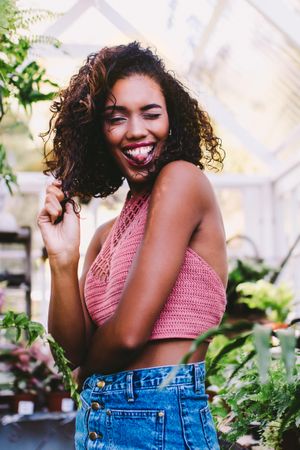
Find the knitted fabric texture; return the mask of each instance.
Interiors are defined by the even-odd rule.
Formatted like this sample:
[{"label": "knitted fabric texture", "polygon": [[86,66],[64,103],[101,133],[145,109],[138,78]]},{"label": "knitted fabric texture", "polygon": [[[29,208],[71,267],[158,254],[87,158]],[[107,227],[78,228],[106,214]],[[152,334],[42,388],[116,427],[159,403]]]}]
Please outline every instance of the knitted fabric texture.
[{"label": "knitted fabric texture", "polygon": [[[139,244],[143,237],[147,216],[150,194],[148,193],[139,198],[127,197],[122,210],[114,224],[99,253],[88,272],[86,279],[84,293],[86,305],[90,315],[95,324],[100,326],[113,314],[121,298],[128,273]],[[149,339],[178,338],[194,338],[211,328],[219,324],[224,313],[226,304],[226,295],[224,287],[217,273],[194,251],[188,246],[181,269],[175,284],[155,324]]]}]

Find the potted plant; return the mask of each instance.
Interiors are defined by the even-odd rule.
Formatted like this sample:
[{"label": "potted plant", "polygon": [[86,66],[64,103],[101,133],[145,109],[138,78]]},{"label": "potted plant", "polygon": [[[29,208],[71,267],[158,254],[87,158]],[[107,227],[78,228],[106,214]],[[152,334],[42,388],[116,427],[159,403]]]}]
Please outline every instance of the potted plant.
[{"label": "potted plant", "polygon": [[[25,313],[16,313],[12,311],[8,311],[0,321],[0,331],[10,335],[10,339],[13,343],[7,348],[2,350],[0,354],[0,364],[10,364],[11,372],[7,372],[13,380],[9,379],[9,385],[12,389],[12,393],[20,393],[20,388],[24,388],[28,391],[39,395],[41,399],[44,398],[46,392],[55,387],[62,388],[61,380],[64,388],[70,395],[77,406],[81,405],[80,397],[77,388],[79,387],[73,377],[69,362],[65,356],[62,348],[54,339],[51,335],[46,332],[42,324],[29,319]],[[23,345],[17,345],[21,337],[23,338]],[[60,381],[57,380],[57,373],[60,375]],[[48,349],[50,348],[53,358],[50,355]]]},{"label": "potted plant", "polygon": [[255,319],[264,317],[264,312],[262,308],[258,307],[252,310],[245,304],[241,304],[239,301],[240,296],[237,290],[238,285],[244,282],[254,282],[267,276],[274,270],[265,264],[262,260],[258,259],[254,260],[242,260],[238,259],[234,261],[231,261],[226,294],[227,296],[227,304],[225,318],[228,319],[254,318]]},{"label": "potted plant", "polygon": [[263,279],[254,282],[245,282],[238,285],[236,289],[239,295],[239,299],[238,302],[245,304],[249,307],[250,311],[253,310],[260,309],[265,311],[266,319],[272,323],[275,328],[282,326],[287,318],[294,295],[290,287],[286,283],[282,283],[275,285]]},{"label": "potted plant", "polygon": [[[214,398],[212,409],[217,420],[219,429],[227,432],[223,434],[227,441],[235,442],[245,435],[253,434],[255,424],[255,436],[259,443],[266,448],[278,450],[292,450],[300,447],[300,432],[299,428],[300,416],[299,394],[300,390],[300,360],[295,366],[291,379],[288,379],[283,363],[277,359],[273,359],[270,366],[269,376],[266,382],[262,384],[256,363],[252,358],[232,376],[219,391],[218,396]],[[292,441],[295,446],[290,446]],[[223,408],[225,414],[221,413]]]},{"label": "potted plant", "polygon": [[15,413],[33,413],[38,404],[38,401],[41,396],[44,389],[44,380],[49,370],[46,361],[40,358],[36,346],[27,348],[22,344],[18,344],[7,347],[1,350],[0,356],[0,360],[7,376],[5,387],[10,390],[12,394],[11,399],[11,411]]},{"label": "potted plant", "polygon": [[[286,328],[273,330],[271,326],[256,324],[251,332],[243,330],[235,334],[234,338],[226,339],[223,334],[228,334],[229,325],[220,327],[224,333],[216,338],[219,342],[213,342],[207,360],[207,381],[216,387],[211,407],[224,448],[236,448],[231,446],[239,443],[247,437],[254,439],[262,448],[280,450],[284,449],[291,450],[300,446],[300,435],[299,431],[300,417],[300,355],[296,339],[297,332],[294,328],[297,322],[293,320],[293,325]],[[219,334],[215,330],[214,335]]]},{"label": "potted plant", "polygon": [[[217,346],[215,341],[210,347],[207,359],[207,380],[208,388],[213,385],[214,396],[211,405],[211,409],[216,423],[221,445],[225,449],[235,449],[242,448],[246,438],[253,443],[259,444],[262,449],[271,450],[291,450],[300,448],[300,354],[297,345],[297,321],[293,320],[292,324],[287,324],[285,329],[279,328],[274,329],[271,324],[267,325],[255,324],[248,321],[242,321],[232,324],[226,323],[207,331],[193,341],[189,351],[178,364],[188,363],[189,359],[202,342],[209,338],[214,337],[219,341]],[[168,385],[170,380],[175,376],[179,366],[175,366],[173,370],[161,386]]]},{"label": "potted plant", "polygon": [[63,381],[62,376],[56,373],[51,372],[45,380],[45,388],[46,406],[50,412],[56,411],[69,412],[74,410],[74,401],[71,399],[70,392],[66,390]]},{"label": "potted plant", "polygon": [[265,319],[265,313],[264,306],[257,302],[250,307],[249,308],[249,303],[240,301],[241,297],[241,291],[237,288],[241,284],[250,282],[254,284],[256,282],[260,280],[265,280],[273,285],[276,283],[284,268],[287,264],[300,241],[300,233],[294,241],[280,264],[276,267],[272,267],[265,263],[261,258],[257,257],[253,259],[247,259],[243,260],[239,259],[231,261],[226,294],[227,294],[227,305],[224,319],[228,321],[233,321],[243,319],[258,321]]}]

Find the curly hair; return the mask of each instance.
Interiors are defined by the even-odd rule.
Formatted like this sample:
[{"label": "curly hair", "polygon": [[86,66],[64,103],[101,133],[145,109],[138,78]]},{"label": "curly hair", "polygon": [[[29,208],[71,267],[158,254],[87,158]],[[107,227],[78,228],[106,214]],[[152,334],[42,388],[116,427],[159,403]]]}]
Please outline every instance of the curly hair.
[{"label": "curly hair", "polygon": [[[142,48],[138,41],[129,44],[105,48],[88,56],[85,63],[71,79],[68,87],[60,91],[58,97],[51,106],[52,116],[49,123],[49,130],[41,136],[47,137],[44,147],[45,165],[44,174],[52,173],[55,177],[63,180],[63,188],[70,195],[76,195],[83,198],[92,197],[105,197],[115,192],[123,183],[124,177],[107,148],[102,129],[104,105],[116,81],[137,74],[148,76],[158,83],[165,98],[171,132],[167,139],[162,153],[154,165],[154,169],[149,174],[149,181],[154,180],[163,166],[174,160],[184,160],[193,163],[202,170],[206,167],[217,169],[223,166],[224,152],[221,146],[221,139],[215,136],[207,113],[199,108],[197,100],[192,98],[184,86],[171,72],[166,70],[163,61],[148,48]],[[53,148],[48,152],[46,146],[53,133]]]}]

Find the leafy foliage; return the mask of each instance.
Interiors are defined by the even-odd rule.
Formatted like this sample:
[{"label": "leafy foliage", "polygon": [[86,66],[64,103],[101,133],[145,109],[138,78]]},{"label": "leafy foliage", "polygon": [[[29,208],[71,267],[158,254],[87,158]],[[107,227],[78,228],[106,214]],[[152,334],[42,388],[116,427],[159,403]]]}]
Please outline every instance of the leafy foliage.
[{"label": "leafy foliage", "polygon": [[[273,272],[273,269],[260,261],[244,261],[237,259],[232,265],[229,275],[227,289],[227,303],[226,314],[233,316],[242,317],[249,316],[250,311],[248,305],[238,303],[240,295],[236,288],[240,284],[246,282],[255,282],[265,277]],[[261,308],[257,308],[254,312],[262,312]]]},{"label": "leafy foliage", "polygon": [[26,349],[23,344],[17,344],[12,347],[1,349],[0,354],[0,362],[9,377],[6,379],[6,383],[1,383],[0,388],[12,390],[15,394],[22,393],[29,393],[38,394],[44,390],[47,383],[47,379],[52,372],[48,364],[47,364],[49,357],[45,357],[40,350],[40,347],[37,342]]},{"label": "leafy foliage", "polygon": [[[280,449],[281,442],[284,431],[299,426],[300,420],[299,395],[300,377],[299,364],[294,371],[292,379],[289,384],[286,378],[286,374],[281,361],[273,360],[267,383],[261,384],[256,364],[251,360],[231,378],[226,386],[219,393],[221,397],[231,409],[231,418],[230,423],[231,431],[226,435],[226,439],[234,441],[239,437],[249,433],[249,425],[253,422],[258,422],[260,425],[260,432],[262,443],[271,448]],[[294,399],[298,402],[298,406],[291,411],[291,407]]]},{"label": "leafy foliage", "polygon": [[[219,388],[211,406],[212,412],[221,430],[224,424],[232,429],[224,438],[233,442],[250,431],[251,423],[258,424],[262,444],[270,448],[279,450],[285,434],[291,429],[295,434],[300,424],[300,354],[296,363],[297,350],[296,348],[295,329],[291,328],[273,331],[270,327],[256,324],[251,333],[239,333],[232,338],[218,337],[221,342],[213,342],[209,351],[207,361],[208,370],[207,374],[210,384],[216,384]],[[281,359],[278,359],[278,350],[280,350]],[[280,341],[281,349],[278,345]]]},{"label": "leafy foliage", "polygon": [[[52,99],[57,91],[58,85],[47,78],[45,71],[36,61],[29,61],[29,53],[33,42],[45,41],[57,46],[59,45],[58,41],[47,37],[30,36],[30,26],[37,21],[56,16],[55,14],[41,10],[22,10],[18,9],[14,0],[0,0],[0,9],[1,13],[0,24],[0,121],[11,106],[13,101],[17,101],[27,112],[30,112],[32,104],[36,102]],[[16,184],[16,178],[12,170],[7,161],[5,148],[1,144],[0,157],[0,177],[4,178],[5,182],[12,194],[11,184]],[[44,91],[46,87],[49,91]]]},{"label": "leafy foliage", "polygon": [[35,342],[37,338],[41,338],[44,342],[48,343],[54,358],[57,369],[61,373],[66,390],[70,391],[71,396],[78,405],[80,405],[80,397],[77,388],[77,384],[73,378],[71,369],[68,360],[65,356],[64,351],[61,346],[57,343],[51,335],[47,334],[42,324],[38,322],[31,321],[25,313],[17,313],[10,311],[5,314],[3,319],[0,322],[0,329],[14,329],[16,334],[15,339],[17,343],[24,333],[29,346]]},{"label": "leafy foliage", "polygon": [[277,450],[281,449],[288,436],[300,445],[300,365],[295,330],[292,325],[283,324],[285,328],[279,330],[274,322],[284,322],[290,309],[293,293],[285,284],[275,286],[274,283],[299,241],[298,237],[278,269],[272,269],[259,262],[255,265],[247,262],[237,261],[229,276],[228,297],[229,304],[228,315],[244,317],[258,317],[266,311],[266,318],[273,323],[269,327],[256,323],[250,333],[240,332],[216,337],[210,346],[206,360],[207,370],[208,392],[215,394],[211,404],[212,412],[220,430],[225,426],[231,430],[224,435],[225,439],[234,442],[243,435],[251,433],[251,425],[258,427],[261,445]]},{"label": "leafy foliage", "polygon": [[239,302],[247,304],[250,309],[259,308],[265,310],[268,319],[274,322],[284,322],[287,317],[293,297],[293,292],[284,282],[277,286],[264,280],[259,280],[256,282],[247,282],[239,284],[236,289],[240,295]]},{"label": "leafy foliage", "polygon": [[0,176],[2,176],[11,194],[12,194],[12,190],[11,185],[12,183],[16,184],[17,179],[15,174],[14,174],[12,169],[7,160],[6,152],[5,151],[4,147],[0,142]]},{"label": "leafy foliage", "polygon": [[[58,85],[49,80],[45,75],[45,69],[40,66],[36,61],[28,61],[29,53],[32,44],[32,40],[30,34],[30,26],[37,21],[43,20],[48,17],[55,17],[55,14],[41,10],[21,10],[17,9],[15,0],[0,0],[1,13],[0,30],[0,38],[1,52],[0,65],[1,87],[2,115],[5,111],[4,106],[8,107],[12,98],[16,98],[26,111],[34,102],[51,99],[56,91],[45,93],[41,92],[42,87],[48,86],[58,88]],[[59,42],[54,40],[52,43],[58,47]],[[40,38],[35,36],[33,40],[37,42]],[[40,40],[45,40],[43,36]],[[46,38],[49,42],[51,38]]]}]

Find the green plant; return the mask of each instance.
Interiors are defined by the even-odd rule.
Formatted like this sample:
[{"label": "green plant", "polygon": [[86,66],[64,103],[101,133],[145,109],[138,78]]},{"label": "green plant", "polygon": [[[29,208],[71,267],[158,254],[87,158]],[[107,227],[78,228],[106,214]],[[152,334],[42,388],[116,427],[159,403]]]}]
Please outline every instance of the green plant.
[{"label": "green plant", "polygon": [[259,280],[255,282],[245,282],[238,285],[236,289],[240,296],[238,301],[247,305],[251,309],[257,309],[257,308],[265,310],[268,319],[274,322],[283,322],[285,321],[290,310],[291,302],[293,298],[293,293],[291,288],[284,283],[282,283],[277,286],[265,280]]},{"label": "green plant", "polygon": [[1,175],[10,192],[12,195],[12,191],[11,184],[16,184],[17,180],[16,176],[13,172],[12,168],[9,164],[7,160],[7,157],[6,152],[3,145],[0,142],[0,181],[1,179]]},{"label": "green plant", "polygon": [[12,311],[10,311],[5,314],[3,319],[0,322],[0,329],[9,331],[13,330],[15,334],[15,341],[18,342],[23,335],[28,346],[30,346],[39,338],[45,343],[49,345],[57,368],[62,377],[65,389],[70,392],[72,398],[73,398],[77,405],[80,405],[80,397],[77,388],[77,384],[73,378],[70,363],[65,356],[62,348],[54,339],[51,335],[46,332],[42,324],[30,320],[25,313],[18,314]]},{"label": "green plant", "polygon": [[49,393],[52,392],[56,392],[58,391],[63,392],[66,390],[63,381],[62,376],[58,374],[51,372],[48,376],[44,381],[44,390]]},{"label": "green plant", "polygon": [[[241,317],[248,317],[250,312],[247,305],[239,303],[239,294],[236,289],[238,285],[244,282],[257,281],[267,276],[273,272],[273,269],[260,260],[255,261],[251,260],[242,260],[238,259],[231,263],[231,267],[228,278],[227,293],[227,302],[226,315]],[[262,313],[261,307],[252,312]]]},{"label": "green plant", "polygon": [[[280,449],[284,433],[288,432],[289,430],[296,429],[300,426],[300,407],[289,415],[289,410],[294,400],[299,392],[300,384],[300,362],[296,366],[291,381],[288,382],[282,361],[278,360],[272,360],[271,368],[267,382],[262,384],[260,381],[259,372],[254,360],[249,361],[229,379],[228,383],[219,393],[220,397],[230,409],[230,420],[226,419],[226,425],[231,427],[230,433],[226,433],[226,439],[234,442],[240,437],[249,433],[250,424],[254,422],[259,424],[259,431],[261,444],[273,449]],[[219,421],[219,426],[225,420],[222,416]]]},{"label": "green plant", "polygon": [[[256,321],[259,316],[264,316],[264,305],[258,302],[252,303],[252,307],[250,309],[247,302],[240,302],[241,292],[237,288],[240,284],[249,282],[253,283],[263,279],[274,285],[277,281],[282,271],[289,261],[293,253],[297,247],[300,241],[300,233],[294,241],[279,265],[273,268],[269,266],[261,259],[241,260],[231,261],[226,294],[227,294],[227,304],[226,313],[224,317],[225,321],[228,316],[242,318],[248,317],[248,319],[252,316]],[[282,310],[283,315],[286,313]]]},{"label": "green plant", "polygon": [[209,384],[217,384],[218,388],[212,403],[211,408],[219,429],[222,430],[225,424],[230,427],[230,432],[223,435],[225,439],[233,442],[245,434],[251,433],[251,424],[255,423],[258,428],[261,444],[273,449],[280,449],[285,437],[288,433],[294,433],[296,439],[300,439],[297,430],[300,423],[300,359],[296,344],[295,330],[291,327],[286,329],[279,329],[274,331],[271,327],[255,324],[251,332],[238,333],[234,338],[226,339],[222,338],[221,347],[210,349],[207,361],[207,376]]},{"label": "green plant", "polygon": [[50,371],[47,362],[38,348],[38,345],[34,345],[27,348],[22,344],[18,344],[1,350],[0,355],[0,361],[6,374],[8,375],[8,379],[2,388],[11,390],[14,394],[25,393],[39,394],[39,393],[44,391],[45,381]]},{"label": "green plant", "polygon": [[[15,0],[0,0],[0,9],[1,13],[0,24],[0,45],[1,49],[0,58],[0,121],[11,107],[15,100],[28,112],[30,112],[32,104],[36,102],[52,99],[57,90],[58,85],[47,78],[45,71],[38,62],[29,60],[29,53],[33,42],[46,41],[58,47],[59,42],[54,39],[30,35],[30,27],[34,22],[57,16],[49,11],[37,10],[23,10],[18,8]],[[10,192],[12,193],[11,185],[16,184],[17,180],[7,160],[5,147],[1,144],[0,151],[0,179],[3,178]]]},{"label": "green plant", "polygon": [[[213,414],[219,426],[224,423],[231,428],[230,433],[225,435],[225,439],[233,441],[245,434],[249,434],[252,422],[258,423],[261,443],[265,445],[275,444],[269,448],[279,449],[286,433],[293,432],[300,439],[297,433],[300,422],[300,362],[295,360],[297,355],[295,331],[293,328],[274,330],[270,327],[243,321],[233,324],[225,324],[211,329],[194,340],[188,353],[184,355],[179,364],[187,363],[196,349],[209,337],[217,337],[221,342],[221,348],[214,349],[213,353],[209,353],[207,360],[207,383],[218,384],[218,391],[211,406]],[[165,379],[160,388],[165,387],[176,374],[179,366],[175,366],[171,373]],[[282,359],[278,360],[278,350]]]}]

